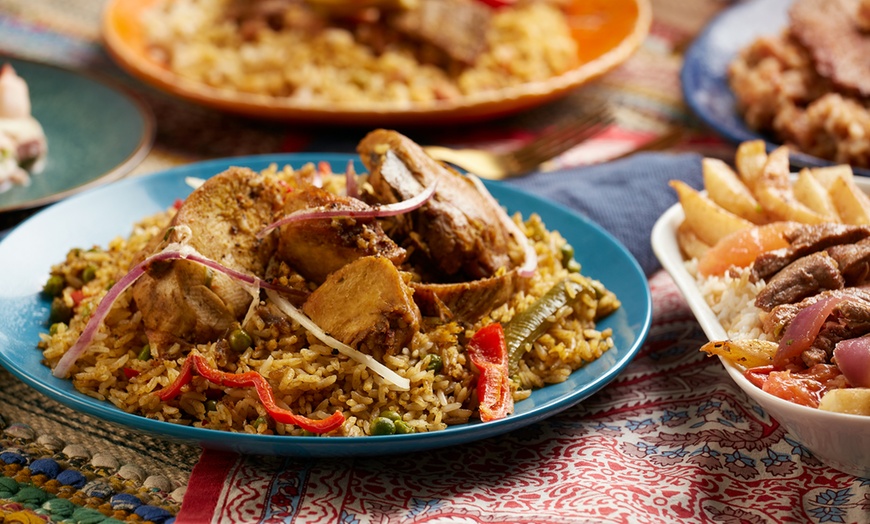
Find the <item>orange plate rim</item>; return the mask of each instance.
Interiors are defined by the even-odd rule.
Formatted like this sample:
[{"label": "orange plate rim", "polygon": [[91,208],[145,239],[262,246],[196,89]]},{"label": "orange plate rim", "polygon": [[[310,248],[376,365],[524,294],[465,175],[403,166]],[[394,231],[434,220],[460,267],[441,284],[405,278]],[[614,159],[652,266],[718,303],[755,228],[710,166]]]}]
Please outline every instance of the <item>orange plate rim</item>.
[{"label": "orange plate rim", "polygon": [[[180,77],[146,56],[144,50],[129,39],[116,23],[121,12],[138,14],[156,0],[109,0],[103,10],[101,26],[103,42],[109,54],[121,68],[145,83],[181,98],[209,107],[245,116],[272,120],[303,121],[331,124],[351,124],[364,125],[453,123],[488,119],[513,113],[539,105],[567,94],[574,89],[600,77],[623,63],[635,52],[649,32],[652,16],[651,0],[631,0],[636,6],[636,16],[631,32],[614,46],[593,59],[561,75],[541,81],[526,83],[494,91],[461,97],[455,100],[421,104],[409,103],[366,103],[364,107],[351,104],[344,105],[331,102],[318,104],[304,103],[284,98],[222,90]],[[577,3],[585,0],[570,0]]]}]

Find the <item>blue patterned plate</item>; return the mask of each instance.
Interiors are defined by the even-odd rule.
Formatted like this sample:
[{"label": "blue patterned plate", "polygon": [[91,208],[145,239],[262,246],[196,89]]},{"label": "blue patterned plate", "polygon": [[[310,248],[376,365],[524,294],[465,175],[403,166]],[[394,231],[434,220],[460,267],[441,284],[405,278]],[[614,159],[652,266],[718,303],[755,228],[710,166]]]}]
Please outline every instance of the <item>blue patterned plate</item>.
[{"label": "blue patterned plate", "polygon": [[77,392],[69,381],[55,378],[41,362],[41,353],[37,348],[39,332],[46,332],[49,304],[39,293],[52,265],[62,261],[70,248],[104,245],[113,238],[128,235],[134,222],[165,209],[192,191],[184,181],[187,176],[207,178],[233,165],[260,170],[273,163],[298,167],[307,162],[328,161],[336,171],[344,170],[349,160],[355,159],[357,172],[366,172],[355,156],[339,154],[286,154],[216,160],[174,168],[158,174],[124,180],[76,196],[39,212],[10,233],[0,244],[0,364],[31,387],[68,406],[126,428],[209,447],[246,453],[303,456],[353,456],[391,454],[453,445],[498,435],[540,421],[584,400],[614,379],[638,352],[649,331],[651,320],[651,297],[646,277],[630,253],[603,229],[578,214],[499,183],[488,184],[494,196],[512,212],[538,213],[549,228],[560,231],[574,247],[584,274],[599,280],[622,301],[622,308],[599,324],[600,328],[612,328],[615,347],[594,362],[570,375],[569,380],[534,391],[529,398],[517,403],[514,415],[488,424],[476,422],[452,426],[442,431],[377,437],[288,437],[224,432],[162,422],[123,412],[108,402],[102,402]]},{"label": "blue patterned plate", "polygon": [[155,129],[153,116],[145,106],[116,87],[94,77],[53,66],[0,56],[0,65],[8,62],[29,85],[33,115],[42,125],[48,141],[48,156],[45,168],[40,174],[32,176],[30,185],[14,187],[0,194],[0,212],[32,208],[51,203],[82,190],[117,179],[126,174],[142,161],[152,145]]},{"label": "blue patterned plate", "polygon": [[[697,116],[718,133],[728,140],[735,143],[764,138],[769,152],[782,144],[749,128],[736,110],[736,102],[727,78],[728,65],[740,50],[759,37],[776,35],[788,25],[787,11],[792,0],[751,0],[737,4],[718,15],[695,40],[686,53],[681,73],[681,82],[685,100]],[[794,166],[807,167],[832,165],[833,162],[792,150],[791,161]],[[870,177],[870,169],[854,168],[856,174]]]}]

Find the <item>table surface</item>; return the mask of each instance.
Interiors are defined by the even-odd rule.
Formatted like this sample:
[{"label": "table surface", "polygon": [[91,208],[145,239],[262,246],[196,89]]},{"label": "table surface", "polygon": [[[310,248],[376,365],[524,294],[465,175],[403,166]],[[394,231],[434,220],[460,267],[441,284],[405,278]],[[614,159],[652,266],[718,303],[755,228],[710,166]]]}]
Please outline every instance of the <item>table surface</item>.
[{"label": "table surface", "polygon": [[[449,522],[463,518],[470,522],[615,522],[793,521],[846,522],[863,520],[870,510],[868,482],[823,467],[732,383],[719,364],[696,351],[705,337],[667,275],[659,272],[649,278],[654,300],[654,326],[640,355],[618,379],[587,401],[533,429],[517,431],[496,442],[470,444],[461,450],[438,450],[423,460],[430,473],[408,464],[409,458],[306,461],[265,457],[236,457],[132,433],[73,411],[35,392],[0,367],[0,469],[20,487],[30,482],[45,487],[36,472],[14,464],[45,458],[79,466],[89,483],[81,485],[78,502],[120,519],[187,522],[221,521],[368,522]],[[131,177],[203,159],[273,152],[351,152],[365,129],[303,127],[257,122],[197,107],[147,88],[117,68],[100,46],[99,23],[102,2],[91,0],[0,0],[0,53],[109,75],[140,95],[153,110],[158,123],[155,145]],[[734,149],[700,126],[682,102],[678,78],[682,48],[728,2],[709,0],[653,0],[653,28],[643,45],[627,63],[577,94],[516,116],[455,129],[401,130],[421,143],[494,147],[554,119],[590,94],[605,94],[618,106],[643,111],[643,124],[623,112],[615,129],[553,160],[549,169],[604,161],[677,127],[682,135],[667,150],[733,159]],[[159,512],[136,515],[130,507],[113,506],[85,488],[102,479],[118,493],[126,491]],[[24,503],[0,488],[0,517],[27,512]],[[0,231],[11,227],[28,213],[0,215]],[[263,491],[247,500],[244,495],[251,485]],[[395,471],[398,466],[413,467],[414,476]]]}]

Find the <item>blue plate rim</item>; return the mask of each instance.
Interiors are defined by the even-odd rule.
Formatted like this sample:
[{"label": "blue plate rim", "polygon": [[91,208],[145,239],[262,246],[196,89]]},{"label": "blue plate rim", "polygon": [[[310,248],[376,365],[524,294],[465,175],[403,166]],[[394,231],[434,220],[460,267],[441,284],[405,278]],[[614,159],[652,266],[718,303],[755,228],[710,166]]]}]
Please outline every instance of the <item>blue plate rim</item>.
[{"label": "blue plate rim", "polygon": [[[629,348],[618,348],[620,352],[615,362],[601,374],[574,390],[523,413],[488,423],[473,423],[451,426],[444,430],[425,433],[372,437],[295,437],[227,432],[163,422],[124,412],[107,401],[99,401],[75,391],[70,394],[29,374],[0,345],[0,364],[16,377],[31,387],[62,404],[110,423],[166,439],[199,444],[205,447],[241,452],[256,452],[279,455],[319,457],[364,456],[438,448],[488,438],[529,425],[567,409],[587,398],[615,379],[632,361],[647,338],[652,322],[652,300],[648,281],[636,260],[622,244],[600,226],[577,212],[505,184],[497,182],[484,182],[498,200],[501,195],[522,200],[538,209],[546,209],[546,213],[561,213],[583,225],[588,231],[606,239],[621,256],[633,274],[643,284],[636,290],[643,298],[632,306],[641,311],[640,318],[632,318],[634,340]],[[95,195],[120,191],[130,186],[146,186],[164,179],[181,179],[204,171],[215,173],[232,165],[289,164],[299,168],[304,162],[325,160],[344,167],[349,159],[359,163],[358,156],[341,153],[288,153],[244,156],[209,160],[174,167],[147,175],[130,178],[84,192],[40,211],[17,226],[7,237],[0,241],[0,253],[4,252],[4,245],[17,236],[29,233],[32,224],[46,217],[75,208],[79,201]],[[128,234],[131,224],[124,224],[120,235]],[[353,445],[353,453],[349,454],[339,449]],[[41,353],[36,352],[26,360],[41,359]],[[0,328],[0,344],[5,335]],[[69,382],[56,379],[60,385]]]},{"label": "blue plate rim", "polygon": [[[11,60],[58,71],[83,78],[107,88],[128,101],[136,110],[143,122],[141,135],[135,147],[122,161],[76,186],[41,197],[0,206],[0,213],[20,211],[41,207],[64,199],[76,194],[117,180],[127,175],[144,160],[153,146],[156,136],[156,118],[150,106],[135,92],[110,77],[93,71],[76,70],[68,67],[13,54],[0,54],[0,63]],[[52,150],[49,143],[49,157]]]},{"label": "blue plate rim", "polygon": [[[760,4],[767,4],[778,13],[789,8],[792,0],[750,0],[745,2],[738,3],[721,11],[709,22],[692,42],[684,54],[684,59],[680,71],[680,83],[684,100],[695,115],[721,136],[733,144],[760,139],[764,141],[766,150],[769,152],[784,144],[773,142],[770,138],[751,129],[743,123],[743,119],[737,115],[736,120],[740,124],[736,127],[727,126],[712,113],[702,99],[694,95],[704,90],[699,89],[693,73],[707,69],[699,66],[706,60],[702,51],[712,41],[711,37],[715,31],[745,10],[750,9]],[[819,167],[836,165],[837,163],[790,149],[790,159],[792,164],[799,167]],[[870,169],[852,166],[854,173],[863,176],[870,176]],[[772,26],[766,35],[772,35],[781,28]],[[725,71],[717,71],[726,84]],[[719,74],[711,78],[720,79]],[[753,37],[762,35],[753,33]],[[726,90],[731,93],[730,87]]]}]

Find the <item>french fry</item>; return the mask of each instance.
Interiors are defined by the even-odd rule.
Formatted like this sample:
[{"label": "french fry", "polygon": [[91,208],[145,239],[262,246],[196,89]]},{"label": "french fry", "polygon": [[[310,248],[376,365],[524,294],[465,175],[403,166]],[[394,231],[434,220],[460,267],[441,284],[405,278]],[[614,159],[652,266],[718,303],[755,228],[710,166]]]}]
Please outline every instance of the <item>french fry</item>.
[{"label": "french fry", "polygon": [[762,207],[773,219],[780,220],[794,221],[809,224],[813,224],[827,222],[826,218],[804,205],[796,199],[791,185],[788,151],[787,147],[782,146],[770,153],[759,177],[755,180],[753,190],[755,196]]},{"label": "french fry", "polygon": [[711,246],[715,245],[720,239],[736,231],[753,226],[751,222],[724,209],[711,200],[682,181],[672,180],[669,184],[676,192],[684,212],[686,222],[698,238],[703,242]]},{"label": "french fry", "polygon": [[849,388],[847,389],[835,389],[828,392],[822,397],[819,405],[819,409],[827,411],[860,415],[870,415],[870,389],[866,388]]},{"label": "french fry", "polygon": [[762,175],[762,171],[767,161],[767,156],[764,140],[745,141],[739,145],[736,153],[735,162],[738,174],[750,190],[754,188],[756,180]]},{"label": "french fry", "polygon": [[756,224],[763,224],[769,222],[769,218],[748,188],[734,171],[724,162],[718,159],[704,158],[702,162],[704,185],[710,198],[721,207]]},{"label": "french fry", "polygon": [[778,348],[778,343],[770,341],[751,339],[739,340],[712,341],[705,344],[701,347],[701,351],[711,355],[719,355],[736,364],[748,368],[766,365],[771,363]]},{"label": "french fry", "polygon": [[801,170],[796,180],[793,185],[793,191],[796,199],[810,209],[822,216],[827,220],[833,222],[840,222],[839,216],[832,200],[829,192],[818,179],[811,174],[810,170],[805,168]]},{"label": "french fry", "polygon": [[817,179],[826,190],[830,190],[831,187],[834,181],[839,178],[843,178],[850,182],[854,180],[854,175],[850,165],[837,165],[836,166],[809,168],[809,171],[812,176]]},{"label": "french fry", "polygon": [[858,188],[854,182],[842,177],[837,177],[833,181],[829,190],[832,200],[843,223],[858,225],[865,225],[870,224],[870,198]]},{"label": "french fry", "polygon": [[683,221],[678,227],[676,233],[676,238],[683,255],[687,259],[692,259],[694,258],[701,259],[706,252],[710,249],[710,245],[703,242],[695,233],[687,221]]}]

